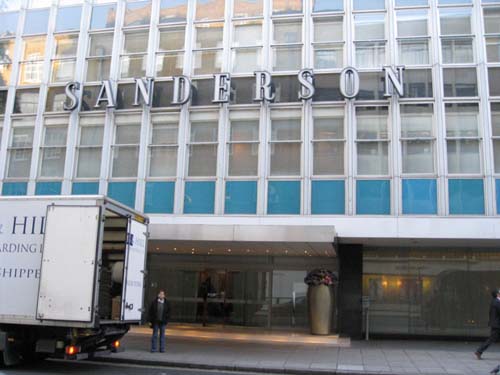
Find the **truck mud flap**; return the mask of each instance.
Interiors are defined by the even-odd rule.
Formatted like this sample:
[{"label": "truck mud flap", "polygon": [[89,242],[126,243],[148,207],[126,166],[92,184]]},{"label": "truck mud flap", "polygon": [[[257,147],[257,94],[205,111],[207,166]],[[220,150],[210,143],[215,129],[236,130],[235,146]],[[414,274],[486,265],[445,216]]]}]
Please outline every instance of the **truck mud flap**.
[{"label": "truck mud flap", "polygon": [[6,366],[11,366],[19,364],[21,362],[21,358],[20,354],[13,345],[8,338],[8,334],[4,332],[0,332],[0,339],[3,347],[1,351],[0,350],[0,355],[3,355],[3,364]]}]

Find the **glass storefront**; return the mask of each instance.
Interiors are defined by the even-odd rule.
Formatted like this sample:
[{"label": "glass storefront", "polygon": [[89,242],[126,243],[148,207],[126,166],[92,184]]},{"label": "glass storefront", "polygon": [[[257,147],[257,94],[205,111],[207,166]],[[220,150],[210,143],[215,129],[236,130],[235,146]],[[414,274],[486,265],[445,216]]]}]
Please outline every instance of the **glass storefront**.
[{"label": "glass storefront", "polygon": [[336,258],[267,256],[221,256],[153,254],[149,256],[149,286],[147,292],[147,299],[152,301],[158,289],[165,289],[172,304],[172,321],[189,323],[235,325],[269,328],[302,329],[308,327],[307,306],[307,287],[303,280],[308,270],[329,265],[329,269],[336,270]]},{"label": "glass storefront", "polygon": [[370,297],[370,333],[429,335],[470,336],[480,336],[487,335],[488,311],[492,289],[500,286],[500,254],[492,250],[456,249],[414,249],[400,248],[378,249],[365,248],[363,256],[363,295]]}]

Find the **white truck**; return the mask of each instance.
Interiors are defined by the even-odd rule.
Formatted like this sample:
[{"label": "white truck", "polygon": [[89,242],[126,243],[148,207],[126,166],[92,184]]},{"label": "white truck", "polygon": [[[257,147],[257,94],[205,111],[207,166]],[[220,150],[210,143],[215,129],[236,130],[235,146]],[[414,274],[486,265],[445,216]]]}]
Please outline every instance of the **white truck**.
[{"label": "white truck", "polygon": [[142,318],[148,231],[148,219],[143,215],[103,196],[39,196],[35,197],[0,197],[0,364],[9,365],[48,356],[71,359],[93,356],[102,352],[113,352],[119,349],[121,337],[128,331],[130,325],[140,323]]}]

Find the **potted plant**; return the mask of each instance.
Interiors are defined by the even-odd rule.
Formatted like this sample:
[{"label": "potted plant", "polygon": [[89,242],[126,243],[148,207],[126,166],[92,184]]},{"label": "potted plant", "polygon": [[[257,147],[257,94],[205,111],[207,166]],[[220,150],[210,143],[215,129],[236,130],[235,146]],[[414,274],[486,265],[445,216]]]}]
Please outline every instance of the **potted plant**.
[{"label": "potted plant", "polygon": [[331,271],[324,269],[314,269],[308,273],[304,280],[308,287],[307,295],[309,318],[311,334],[318,335],[326,335],[330,334],[331,324],[333,309],[333,299],[332,286],[337,280],[336,275]]}]

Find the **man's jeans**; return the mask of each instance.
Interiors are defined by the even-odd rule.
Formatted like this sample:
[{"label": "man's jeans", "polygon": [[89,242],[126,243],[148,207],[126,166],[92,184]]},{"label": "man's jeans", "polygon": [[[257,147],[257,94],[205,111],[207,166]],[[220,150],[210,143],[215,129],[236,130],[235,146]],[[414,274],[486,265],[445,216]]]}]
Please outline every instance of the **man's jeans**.
[{"label": "man's jeans", "polygon": [[157,351],[157,346],[159,340],[160,347],[160,351],[163,352],[165,351],[165,334],[166,324],[157,323],[153,323],[153,332],[151,342],[151,349],[152,353]]}]

